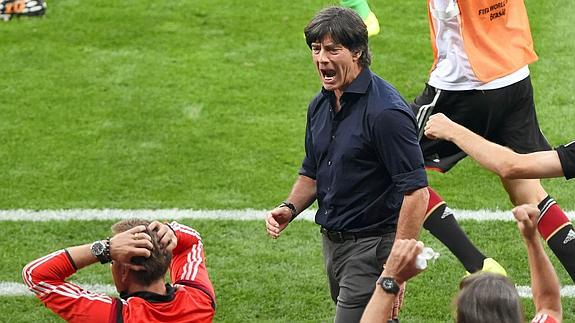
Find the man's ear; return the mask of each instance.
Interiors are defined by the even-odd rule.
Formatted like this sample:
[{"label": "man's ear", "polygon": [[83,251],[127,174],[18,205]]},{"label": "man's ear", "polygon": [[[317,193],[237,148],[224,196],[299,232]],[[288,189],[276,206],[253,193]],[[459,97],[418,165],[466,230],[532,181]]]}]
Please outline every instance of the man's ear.
[{"label": "man's ear", "polygon": [[352,58],[354,62],[357,62],[358,61],[361,56],[362,56],[363,52],[362,50],[358,50],[354,52],[353,51]]},{"label": "man's ear", "polygon": [[128,281],[130,270],[129,266],[122,265],[121,272],[121,279],[123,283],[126,283]]}]

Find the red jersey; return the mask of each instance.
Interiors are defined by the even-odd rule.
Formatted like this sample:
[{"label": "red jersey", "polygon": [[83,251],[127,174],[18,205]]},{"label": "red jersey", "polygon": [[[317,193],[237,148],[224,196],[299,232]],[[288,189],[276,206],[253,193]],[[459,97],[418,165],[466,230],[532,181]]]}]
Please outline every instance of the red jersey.
[{"label": "red jersey", "polygon": [[173,251],[173,258],[169,268],[174,286],[167,285],[167,296],[148,292],[139,292],[129,295],[122,295],[122,299],[91,292],[64,280],[76,272],[75,266],[66,250],[57,251],[33,261],[24,267],[22,275],[25,283],[48,308],[69,322],[211,322],[215,313],[215,294],[206,269],[204,251],[200,235],[193,229],[175,222],[169,224],[175,231],[178,241],[177,247]]},{"label": "red jersey", "polygon": [[557,323],[557,321],[552,317],[547,314],[542,313],[538,313],[533,319],[531,322],[534,323]]}]

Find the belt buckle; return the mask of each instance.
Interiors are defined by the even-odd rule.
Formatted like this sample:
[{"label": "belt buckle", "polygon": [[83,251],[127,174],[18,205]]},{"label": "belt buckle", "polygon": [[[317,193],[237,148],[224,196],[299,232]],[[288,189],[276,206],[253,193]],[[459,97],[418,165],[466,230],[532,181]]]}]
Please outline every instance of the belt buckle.
[{"label": "belt buckle", "polygon": [[343,234],[341,231],[328,231],[327,234],[328,238],[332,241],[337,243],[341,243],[345,241]]},{"label": "belt buckle", "polygon": [[322,233],[324,233],[329,240],[334,242],[341,243],[345,241],[345,239],[342,231],[331,231],[327,229],[322,227],[321,229]]}]

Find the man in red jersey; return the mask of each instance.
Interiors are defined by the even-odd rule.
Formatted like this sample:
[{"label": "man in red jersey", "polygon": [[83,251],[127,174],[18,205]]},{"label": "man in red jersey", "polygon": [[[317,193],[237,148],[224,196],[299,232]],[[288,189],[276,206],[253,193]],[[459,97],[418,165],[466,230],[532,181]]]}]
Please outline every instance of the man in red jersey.
[{"label": "man in red jersey", "polygon": [[[215,298],[214,291],[206,270],[203,246],[200,235],[193,229],[175,222],[166,225],[156,221],[151,222],[144,220],[130,219],[118,222],[112,226],[113,237],[108,239],[56,251],[33,261],[24,267],[22,275],[25,283],[47,307],[64,319],[70,322],[211,322],[215,312]],[[98,262],[103,263],[111,263],[111,271],[116,288],[120,294],[120,298],[113,297],[89,291],[65,280],[78,270]],[[165,275],[169,267],[173,284],[166,283]]]}]

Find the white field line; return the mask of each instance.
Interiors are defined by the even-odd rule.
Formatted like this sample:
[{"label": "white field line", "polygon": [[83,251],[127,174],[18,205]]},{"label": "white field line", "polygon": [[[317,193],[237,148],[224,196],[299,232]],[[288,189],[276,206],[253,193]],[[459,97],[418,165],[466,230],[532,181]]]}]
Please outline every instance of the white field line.
[{"label": "white field line", "polygon": [[[84,220],[113,220],[127,218],[134,218],[175,220],[184,218],[199,219],[255,220],[263,220],[267,211],[250,209],[240,210],[186,210],[178,209],[144,210],[94,209],[70,209],[66,210],[0,210],[0,221],[32,221],[36,222],[53,221]],[[479,210],[475,211],[465,210],[453,210],[459,220],[469,220],[486,221],[490,220],[507,221],[514,221],[510,211],[501,211]],[[24,284],[11,282],[0,282],[0,296],[32,296]],[[93,291],[112,295],[116,294],[115,287],[111,285],[82,285],[86,288]],[[566,285],[561,290],[561,296],[566,297],[575,297],[575,285]],[[298,220],[314,221],[315,210],[306,210],[299,216]],[[516,286],[521,297],[532,297],[530,286]],[[566,212],[570,219],[575,221],[575,212]]]},{"label": "white field line", "polygon": [[[31,292],[26,285],[22,283],[10,282],[0,282],[0,296],[34,296],[34,293]],[[83,288],[91,291],[96,293],[100,293],[109,295],[118,296],[115,286],[111,285],[97,284],[78,284]]]},{"label": "white field line", "polygon": [[[562,297],[574,298],[575,296],[575,286],[573,285],[566,285],[562,287],[560,292]],[[516,286],[518,292],[521,298],[532,298],[532,295],[530,286]]]},{"label": "white field line", "polygon": [[[33,296],[34,294],[30,292],[25,284],[12,282],[0,282],[0,296],[14,297],[17,296]],[[115,286],[111,285],[95,284],[90,285],[88,284],[82,284],[81,286],[86,289],[97,293],[101,293],[114,296],[118,295]],[[575,286],[571,285],[566,285],[561,288],[561,297],[571,298],[575,297]],[[532,298],[531,288],[528,286],[516,286],[519,295],[524,298]]]},{"label": "white field line", "polygon": [[[186,218],[199,219],[253,220],[263,220],[268,210],[242,209],[244,210],[201,210],[179,209],[160,209],[156,210],[136,209],[131,210],[111,209],[78,209],[56,210],[32,210],[18,209],[16,210],[0,210],[0,221],[32,221],[36,222],[53,221],[80,220],[112,220],[128,218],[138,218],[158,220],[174,220]],[[487,221],[491,220],[508,221],[513,221],[513,217],[510,211],[472,210],[452,210],[458,220],[468,220]],[[301,220],[314,221],[315,210],[306,210],[297,218]],[[572,221],[575,220],[575,212],[571,211],[566,213]]]}]

